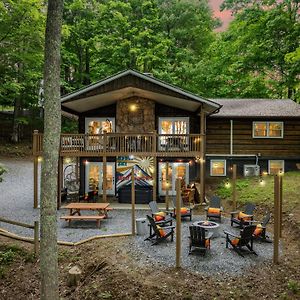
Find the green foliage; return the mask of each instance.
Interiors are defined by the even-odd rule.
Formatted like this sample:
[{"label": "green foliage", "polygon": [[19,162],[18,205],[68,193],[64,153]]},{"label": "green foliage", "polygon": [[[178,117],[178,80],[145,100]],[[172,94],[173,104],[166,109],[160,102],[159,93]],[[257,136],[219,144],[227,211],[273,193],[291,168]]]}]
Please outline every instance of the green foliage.
[{"label": "green foliage", "polygon": [[299,281],[293,280],[289,280],[287,284],[288,289],[295,295],[300,295],[300,285]]}]

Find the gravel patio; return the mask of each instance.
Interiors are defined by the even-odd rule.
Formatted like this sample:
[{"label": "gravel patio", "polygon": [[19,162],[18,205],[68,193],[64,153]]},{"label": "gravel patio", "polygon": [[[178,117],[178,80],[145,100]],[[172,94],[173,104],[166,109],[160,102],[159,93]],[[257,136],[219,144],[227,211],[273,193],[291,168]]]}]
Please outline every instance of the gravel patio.
[{"label": "gravel patio", "polygon": [[[273,244],[255,242],[254,249],[257,252],[258,256],[250,254],[243,258],[233,251],[225,248],[225,239],[224,230],[238,232],[238,229],[231,228],[228,219],[223,218],[219,228],[220,236],[211,240],[211,250],[208,250],[205,257],[196,254],[188,255],[188,241],[189,231],[188,226],[198,220],[205,220],[204,216],[199,215],[195,215],[192,222],[186,221],[182,221],[182,266],[190,270],[198,272],[237,274],[244,273],[247,268],[270,261],[273,254]],[[0,160],[0,164],[4,164],[8,171],[4,176],[4,180],[0,185],[0,199],[1,211],[0,216],[10,219],[32,224],[34,220],[39,220],[39,209],[33,209],[33,165],[31,161],[23,160]],[[67,222],[59,219],[60,216],[68,212],[62,208],[58,213],[58,239],[63,241],[76,242],[97,235],[104,235],[116,233],[127,233],[131,231],[131,210],[114,210],[109,213],[109,218],[101,222],[101,227],[97,228],[94,222],[74,222],[72,227],[68,227]],[[128,240],[127,250],[140,264],[144,265],[148,263],[161,264],[172,267],[175,265],[175,242],[164,242],[152,247],[150,241],[144,241],[145,236],[137,236]],[[0,227],[23,236],[33,236],[32,230],[8,224],[0,223]],[[145,217],[151,211],[143,210],[136,210],[136,218]]]}]

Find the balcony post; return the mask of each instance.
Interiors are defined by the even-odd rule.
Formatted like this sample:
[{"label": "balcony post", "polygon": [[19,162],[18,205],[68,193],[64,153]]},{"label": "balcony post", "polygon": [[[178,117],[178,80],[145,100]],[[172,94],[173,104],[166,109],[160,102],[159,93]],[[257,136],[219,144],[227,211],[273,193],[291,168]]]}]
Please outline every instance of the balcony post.
[{"label": "balcony post", "polygon": [[107,202],[107,192],[106,194],[107,186],[107,157],[105,156],[103,156],[103,181],[102,188],[103,202]]},{"label": "balcony post", "polygon": [[205,125],[206,127],[206,118],[205,113],[202,106],[201,110],[200,119],[200,132],[201,136],[200,147],[200,205],[202,205],[204,203],[205,199],[205,170],[206,166],[205,161],[205,154],[206,130]]},{"label": "balcony post", "polygon": [[157,189],[157,158],[156,154],[157,150],[157,133],[155,130],[152,136],[152,148],[153,160],[153,164],[154,164],[152,177],[153,181],[153,196],[152,200],[155,201],[156,201]]}]

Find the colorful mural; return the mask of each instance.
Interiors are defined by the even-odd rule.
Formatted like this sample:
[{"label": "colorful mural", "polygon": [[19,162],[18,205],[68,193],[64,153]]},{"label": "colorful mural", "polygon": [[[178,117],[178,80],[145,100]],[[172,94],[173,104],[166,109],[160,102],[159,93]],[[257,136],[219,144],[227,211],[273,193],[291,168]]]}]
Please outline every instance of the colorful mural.
[{"label": "colorful mural", "polygon": [[152,176],[154,169],[154,161],[153,157],[149,157],[127,156],[121,156],[117,158],[117,171],[116,169],[117,182],[116,187],[118,191],[122,186],[131,184],[131,171],[133,167],[134,169],[135,181],[135,185],[144,186],[153,186],[153,181]]}]

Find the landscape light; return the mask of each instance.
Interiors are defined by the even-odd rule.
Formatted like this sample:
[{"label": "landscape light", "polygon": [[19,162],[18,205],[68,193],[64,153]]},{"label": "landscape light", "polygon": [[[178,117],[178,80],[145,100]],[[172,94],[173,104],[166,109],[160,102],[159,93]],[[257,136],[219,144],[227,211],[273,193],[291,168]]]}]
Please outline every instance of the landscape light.
[{"label": "landscape light", "polygon": [[38,158],[38,162],[42,162],[43,160],[43,159],[40,155]]},{"label": "landscape light", "polygon": [[231,185],[228,179],[225,183],[225,188],[230,188]]},{"label": "landscape light", "polygon": [[261,186],[265,186],[266,182],[265,181],[261,176],[259,180],[259,185]]}]

